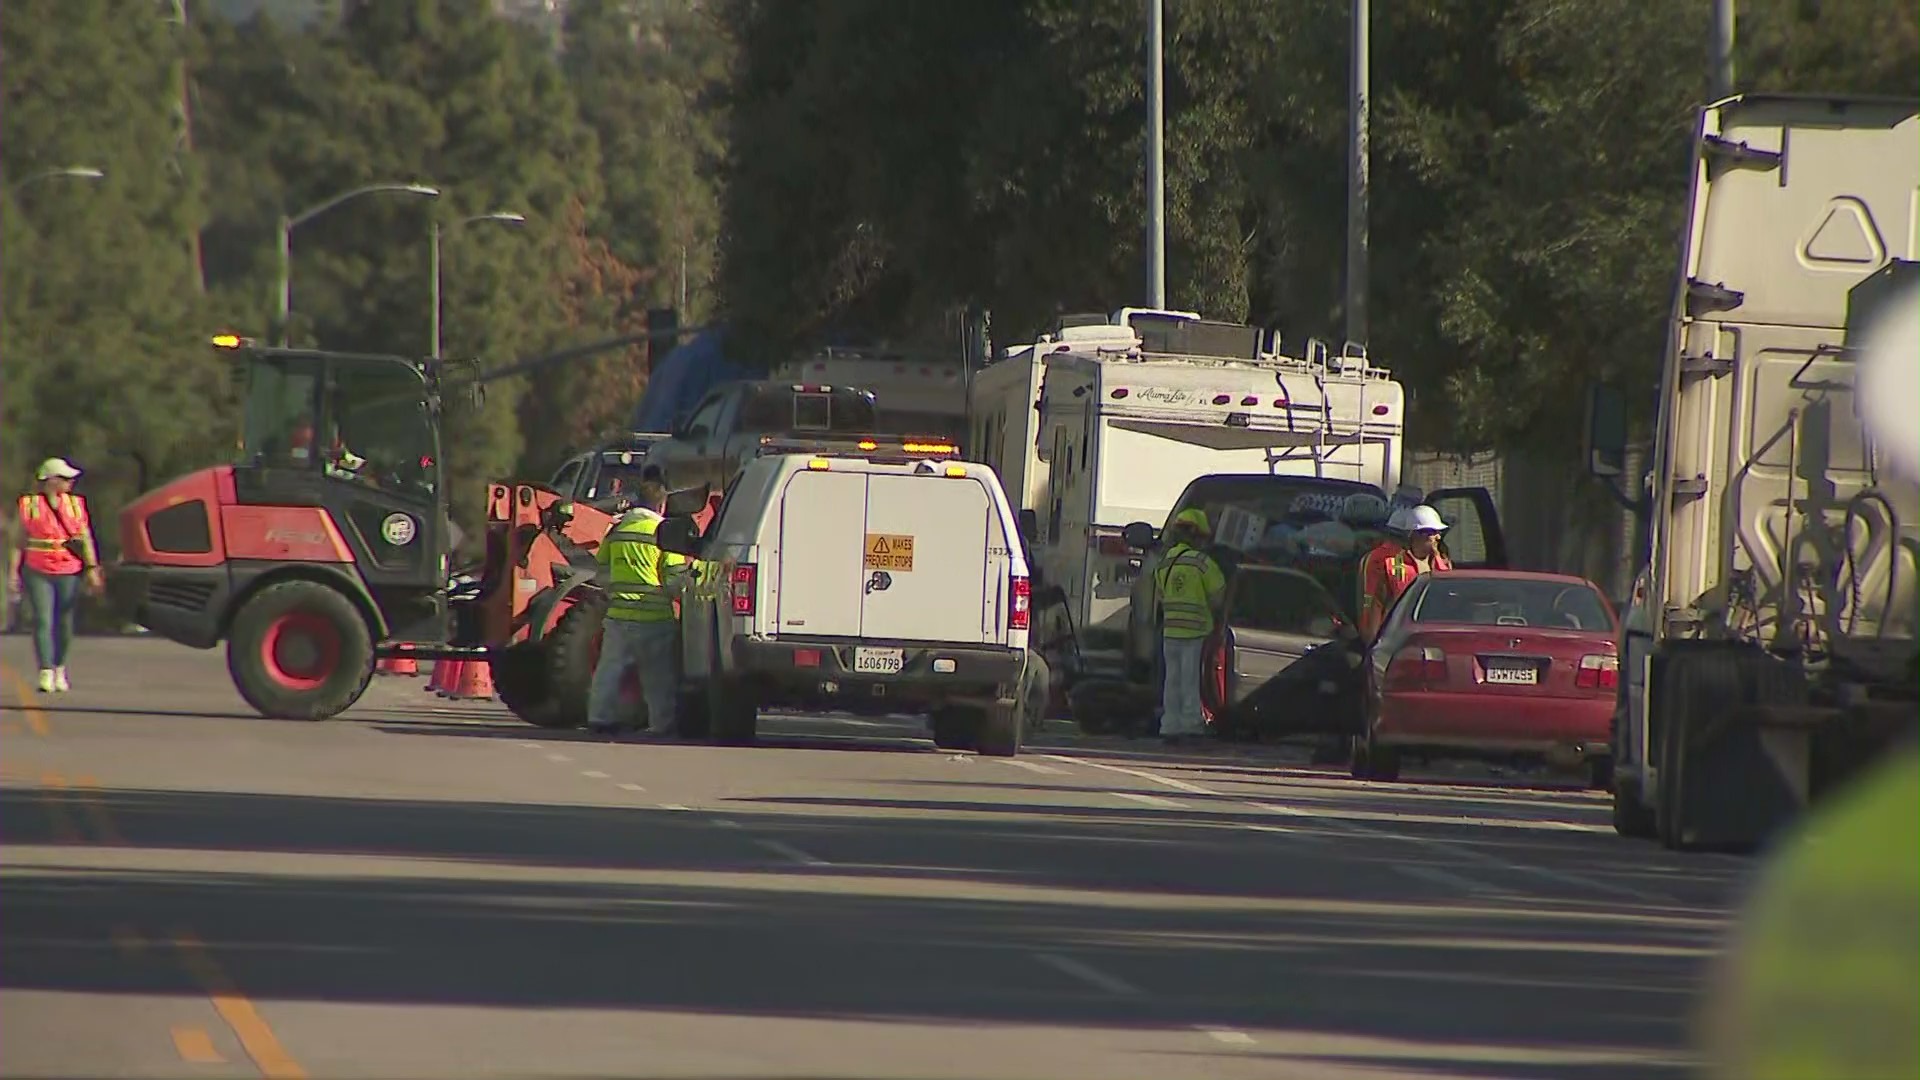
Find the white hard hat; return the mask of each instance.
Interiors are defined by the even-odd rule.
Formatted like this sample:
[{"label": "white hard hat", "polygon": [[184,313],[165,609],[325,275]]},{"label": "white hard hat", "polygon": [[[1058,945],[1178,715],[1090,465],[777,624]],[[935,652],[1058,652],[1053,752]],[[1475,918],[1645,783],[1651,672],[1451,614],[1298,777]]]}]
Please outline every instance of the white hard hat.
[{"label": "white hard hat", "polygon": [[62,457],[50,457],[39,466],[36,478],[43,481],[51,478],[74,479],[81,475],[81,470]]},{"label": "white hard hat", "polygon": [[1448,527],[1434,508],[1424,503],[1407,510],[1406,527],[1408,532],[1445,532]]},{"label": "white hard hat", "polygon": [[1387,519],[1386,528],[1390,531],[1403,534],[1411,531],[1410,508],[1402,506],[1393,510]]}]

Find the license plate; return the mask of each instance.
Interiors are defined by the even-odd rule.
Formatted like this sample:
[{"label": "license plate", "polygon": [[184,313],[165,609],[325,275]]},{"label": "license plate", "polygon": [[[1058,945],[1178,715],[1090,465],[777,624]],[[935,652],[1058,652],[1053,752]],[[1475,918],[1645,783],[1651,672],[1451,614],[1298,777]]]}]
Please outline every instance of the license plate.
[{"label": "license plate", "polygon": [[854,651],[854,669],[855,673],[880,674],[897,674],[903,670],[903,649],[868,648],[856,647]]},{"label": "license plate", "polygon": [[1538,681],[1538,671],[1532,667],[1487,667],[1486,672],[1486,682],[1490,684],[1525,685],[1536,685]]}]

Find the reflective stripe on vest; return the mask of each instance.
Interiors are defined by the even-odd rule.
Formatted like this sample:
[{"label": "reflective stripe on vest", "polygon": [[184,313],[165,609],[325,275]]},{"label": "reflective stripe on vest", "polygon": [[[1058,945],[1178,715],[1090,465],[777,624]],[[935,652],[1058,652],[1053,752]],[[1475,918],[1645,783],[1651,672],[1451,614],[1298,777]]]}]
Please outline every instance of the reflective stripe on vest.
[{"label": "reflective stripe on vest", "polygon": [[85,568],[85,562],[67,547],[68,539],[78,540],[91,550],[89,539],[89,523],[85,500],[71,493],[59,496],[59,506],[55,509],[46,496],[39,494],[22,495],[18,501],[18,512],[24,534],[23,565],[39,573],[59,575],[78,573]]},{"label": "reflective stripe on vest", "polygon": [[609,551],[610,586],[608,619],[641,622],[671,621],[674,617],[672,596],[662,588],[661,562],[663,557],[654,536],[661,518],[642,518],[631,522],[623,522],[608,534],[604,542],[611,547],[629,545],[640,550],[634,556],[637,566],[631,567],[618,560],[620,551]]},{"label": "reflective stripe on vest", "polygon": [[[1207,636],[1213,628],[1212,610],[1206,595],[1205,580],[1207,555],[1198,549],[1186,548],[1173,556],[1161,569],[1161,600],[1164,636],[1179,639]],[[1179,596],[1169,596],[1169,588],[1178,573],[1183,581]],[[1190,578],[1193,595],[1185,595],[1189,591],[1184,585]]]}]

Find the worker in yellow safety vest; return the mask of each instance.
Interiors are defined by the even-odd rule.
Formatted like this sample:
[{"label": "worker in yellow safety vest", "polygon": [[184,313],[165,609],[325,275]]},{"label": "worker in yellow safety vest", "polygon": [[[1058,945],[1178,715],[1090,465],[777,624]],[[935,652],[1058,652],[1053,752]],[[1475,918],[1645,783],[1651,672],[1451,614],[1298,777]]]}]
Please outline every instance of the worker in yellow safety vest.
[{"label": "worker in yellow safety vest", "polygon": [[105,584],[85,499],[72,491],[72,483],[82,472],[62,457],[44,460],[37,472],[38,489],[19,497],[17,508],[19,529],[24,541],[10,553],[9,590],[25,596],[34,613],[33,645],[39,670],[37,689],[42,693],[65,692],[71,688],[65,662],[74,630],[74,618],[82,586],[98,593]]},{"label": "worker in yellow safety vest", "polygon": [[1920,876],[1920,752],[1910,745],[1857,779],[1804,820],[1758,875],[1727,952],[1706,988],[1706,1048],[1712,1080],[1909,1080],[1920,1075]]},{"label": "worker in yellow safety vest", "polygon": [[1205,733],[1200,686],[1202,660],[1207,638],[1211,635],[1225,590],[1225,577],[1219,565],[1203,547],[1212,532],[1206,512],[1196,507],[1181,511],[1170,524],[1171,543],[1155,573],[1162,617],[1163,684],[1160,735],[1170,745]]},{"label": "worker in yellow safety vest", "polygon": [[678,675],[678,625],[675,602],[688,583],[689,559],[658,547],[655,534],[664,517],[667,494],[663,484],[644,480],[635,490],[636,505],[617,521],[598,547],[597,559],[608,571],[609,603],[601,649],[589,694],[588,727],[596,733],[612,734],[628,726],[619,714],[620,685],[629,668],[638,665],[647,716],[645,735],[653,739],[674,734]]}]

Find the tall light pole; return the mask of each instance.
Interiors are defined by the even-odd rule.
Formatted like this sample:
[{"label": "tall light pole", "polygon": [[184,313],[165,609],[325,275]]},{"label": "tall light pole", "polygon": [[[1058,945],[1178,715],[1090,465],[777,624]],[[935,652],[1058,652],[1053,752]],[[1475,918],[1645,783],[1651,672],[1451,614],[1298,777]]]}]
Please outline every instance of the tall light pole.
[{"label": "tall light pole", "polygon": [[[442,299],[441,246],[442,230],[437,218],[430,222],[430,277],[431,283],[430,356],[435,359],[440,358],[442,343]],[[526,219],[522,213],[510,211],[498,211],[466,217],[454,223],[453,229],[477,222],[489,221],[512,224],[522,224]]]},{"label": "tall light pole", "polygon": [[1709,44],[1711,100],[1720,100],[1735,94],[1734,40],[1735,36],[1735,0],[1715,0],[1713,12],[1712,35]]},{"label": "tall light pole", "polygon": [[1163,0],[1148,0],[1148,36],[1147,108],[1148,118],[1146,174],[1147,178],[1148,307],[1159,309],[1166,308],[1163,60],[1164,14]]},{"label": "tall light pole", "polygon": [[1364,344],[1368,336],[1369,234],[1369,20],[1369,0],[1351,0],[1350,116],[1345,308],[1346,323],[1345,336],[1348,341]]},{"label": "tall light pole", "polygon": [[32,174],[10,186],[10,190],[18,190],[37,182],[48,179],[60,177],[93,180],[101,179],[106,175],[101,169],[88,166],[65,166],[46,169]]},{"label": "tall light pole", "polygon": [[432,198],[441,194],[437,188],[420,184],[384,183],[364,186],[339,194],[294,215],[281,217],[278,232],[278,274],[279,340],[282,345],[287,344],[291,310],[291,235],[295,228],[347,202],[362,196],[379,193],[409,194]]}]

